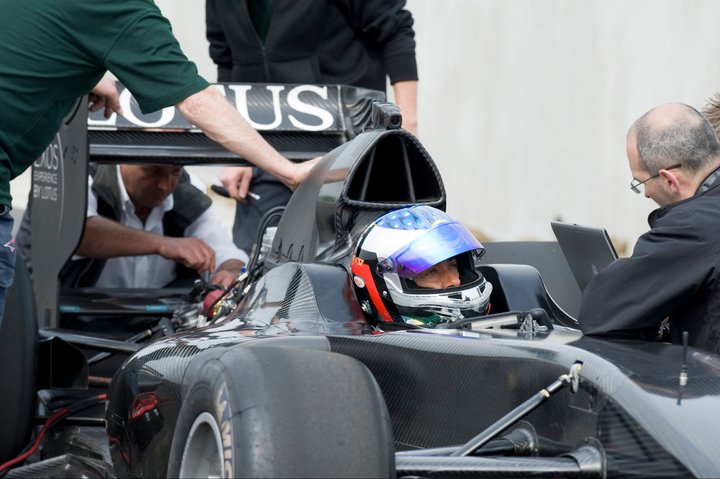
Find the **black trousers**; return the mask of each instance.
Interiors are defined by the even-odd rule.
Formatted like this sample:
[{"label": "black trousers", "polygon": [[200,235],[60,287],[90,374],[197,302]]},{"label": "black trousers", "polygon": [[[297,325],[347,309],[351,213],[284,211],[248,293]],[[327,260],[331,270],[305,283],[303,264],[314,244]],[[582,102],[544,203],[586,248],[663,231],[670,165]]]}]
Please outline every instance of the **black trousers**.
[{"label": "black trousers", "polygon": [[249,196],[244,204],[237,201],[235,219],[233,227],[233,242],[240,248],[250,254],[252,246],[257,238],[260,223],[265,213],[273,208],[286,205],[292,195],[292,191],[271,175],[254,166],[252,179],[249,190],[260,196],[259,201]]}]

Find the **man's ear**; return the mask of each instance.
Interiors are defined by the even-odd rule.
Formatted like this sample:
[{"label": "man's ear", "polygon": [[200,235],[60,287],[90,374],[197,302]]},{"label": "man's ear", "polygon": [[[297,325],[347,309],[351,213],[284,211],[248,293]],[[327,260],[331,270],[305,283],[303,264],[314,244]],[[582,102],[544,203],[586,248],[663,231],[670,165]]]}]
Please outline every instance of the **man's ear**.
[{"label": "man's ear", "polygon": [[664,183],[666,190],[676,195],[681,195],[687,182],[680,175],[673,170],[669,170],[661,169],[659,172],[659,176],[658,180]]}]

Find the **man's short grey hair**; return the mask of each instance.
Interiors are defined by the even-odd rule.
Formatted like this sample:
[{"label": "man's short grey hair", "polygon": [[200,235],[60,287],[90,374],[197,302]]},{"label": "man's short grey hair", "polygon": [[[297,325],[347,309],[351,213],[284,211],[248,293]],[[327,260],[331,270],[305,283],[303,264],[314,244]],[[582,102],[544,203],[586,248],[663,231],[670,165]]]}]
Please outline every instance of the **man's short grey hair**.
[{"label": "man's short grey hair", "polygon": [[653,118],[649,118],[654,110],[648,112],[636,121],[631,129],[635,136],[639,159],[642,166],[652,175],[658,174],[659,170],[680,163],[689,173],[694,173],[704,169],[706,165],[716,160],[720,154],[720,144],[715,130],[707,118],[694,108],[688,105],[683,105],[684,112],[676,115],[671,122],[660,124]]}]

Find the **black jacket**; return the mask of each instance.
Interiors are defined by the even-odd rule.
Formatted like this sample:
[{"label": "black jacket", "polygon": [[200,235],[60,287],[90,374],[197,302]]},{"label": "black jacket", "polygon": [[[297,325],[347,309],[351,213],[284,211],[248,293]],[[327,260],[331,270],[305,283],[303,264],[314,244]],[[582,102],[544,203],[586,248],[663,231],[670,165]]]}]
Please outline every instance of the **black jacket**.
[{"label": "black jacket", "polygon": [[210,56],[218,66],[218,82],[251,82],[345,84],[385,91],[386,75],[393,82],[417,79],[412,13],[404,9],[405,0],[276,0],[265,46],[261,42],[248,13],[247,0],[206,0],[206,15],[207,37],[210,43]]},{"label": "black jacket", "polygon": [[579,316],[580,326],[585,334],[641,338],[653,340],[664,318],[669,317],[673,343],[679,343],[683,331],[688,331],[690,344],[720,354],[720,185],[716,185],[690,198],[655,210],[649,217],[650,230],[639,238],[631,257],[618,259],[600,272],[589,284],[583,294]]}]

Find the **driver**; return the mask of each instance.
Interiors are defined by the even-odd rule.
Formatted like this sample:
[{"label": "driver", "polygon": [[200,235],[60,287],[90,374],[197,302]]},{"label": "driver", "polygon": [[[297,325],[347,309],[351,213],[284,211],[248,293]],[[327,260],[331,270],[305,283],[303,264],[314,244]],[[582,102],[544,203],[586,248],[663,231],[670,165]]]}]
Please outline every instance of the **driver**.
[{"label": "driver", "polygon": [[369,324],[379,330],[395,329],[410,326],[432,328],[467,317],[488,314],[492,286],[475,267],[475,263],[486,251],[467,228],[442,211],[425,205],[394,210],[377,218],[360,236],[351,263],[354,286],[362,310]]}]

